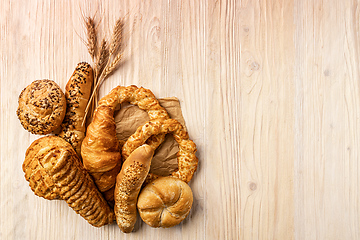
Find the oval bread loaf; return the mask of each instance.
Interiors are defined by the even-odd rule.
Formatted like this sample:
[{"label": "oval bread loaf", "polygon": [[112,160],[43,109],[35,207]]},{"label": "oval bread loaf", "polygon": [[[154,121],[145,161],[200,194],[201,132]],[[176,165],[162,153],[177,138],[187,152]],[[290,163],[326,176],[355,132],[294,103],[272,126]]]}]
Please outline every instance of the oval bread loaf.
[{"label": "oval bread loaf", "polygon": [[152,227],[161,227],[166,228],[174,226],[178,224],[186,218],[190,211],[193,201],[193,195],[190,187],[185,182],[174,177],[161,177],[146,185],[139,195],[137,206],[140,216],[145,223]]},{"label": "oval bread loaf", "polygon": [[85,136],[85,111],[91,92],[93,81],[93,71],[89,63],[84,62],[80,62],[76,67],[65,88],[65,93],[67,108],[66,114],[63,122],[61,125],[61,131],[58,135],[63,138],[72,145],[79,157],[81,157],[81,144]]},{"label": "oval bread loaf", "polygon": [[114,194],[115,204],[114,209],[117,223],[120,229],[125,233],[130,233],[133,229],[135,225],[136,221],[136,208],[137,198],[140,191],[142,185],[148,173],[150,168],[151,162],[154,152],[153,148],[146,144],[144,144],[133,151],[128,158],[123,164],[122,168],[116,179],[115,193]]}]

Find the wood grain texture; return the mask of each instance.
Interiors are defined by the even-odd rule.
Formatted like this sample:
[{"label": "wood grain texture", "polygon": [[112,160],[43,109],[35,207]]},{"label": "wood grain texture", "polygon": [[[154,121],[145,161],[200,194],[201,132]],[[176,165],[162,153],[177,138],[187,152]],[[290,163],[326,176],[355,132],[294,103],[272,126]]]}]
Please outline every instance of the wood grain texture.
[{"label": "wood grain texture", "polygon": [[[360,239],[360,134],[360,83],[360,44],[360,2],[356,0],[333,1],[297,0],[236,0],[220,1],[160,0],[156,1],[124,0],[86,1],[0,0],[0,105],[0,239],[232,239]],[[63,90],[78,61],[92,61],[81,39],[85,39],[82,18],[83,14],[96,16],[101,21],[98,30],[108,37],[118,17],[126,18],[125,58],[119,69],[101,86],[100,97],[116,86],[133,84],[151,89],[157,97],[179,97],[190,138],[198,145],[199,168],[190,184],[194,195],[193,209],[183,223],[170,229],[153,229],[140,221],[136,222],[135,231],[125,236],[115,224],[97,229],[91,226],[61,201],[48,201],[35,196],[26,182],[21,168],[27,147],[38,137],[25,131],[16,117],[17,99],[22,89],[34,80],[46,78],[56,81]]]},{"label": "wood grain texture", "polygon": [[359,179],[360,170],[358,149],[359,145],[359,110],[359,2],[353,1],[344,1],[340,2],[332,1],[297,1],[294,14],[296,25],[296,42],[295,87],[296,91],[295,116],[296,121],[295,130],[295,210],[295,235],[300,239],[356,239],[360,238]]}]

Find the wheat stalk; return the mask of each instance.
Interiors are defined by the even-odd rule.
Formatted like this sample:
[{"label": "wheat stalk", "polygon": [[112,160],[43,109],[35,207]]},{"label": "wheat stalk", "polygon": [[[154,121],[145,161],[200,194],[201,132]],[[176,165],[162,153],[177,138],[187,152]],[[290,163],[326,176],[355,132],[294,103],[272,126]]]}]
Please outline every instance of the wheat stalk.
[{"label": "wheat stalk", "polygon": [[[98,51],[98,55],[97,56],[96,61],[94,64],[94,79],[93,86],[96,86],[98,82],[99,78],[97,77],[100,76],[104,68],[105,67],[109,57],[109,52],[107,44],[107,42],[104,38],[101,43],[100,48]],[[91,113],[93,113],[95,109],[97,106],[97,102],[95,101],[94,103],[94,100],[91,104]],[[95,93],[94,98],[97,99],[98,93],[98,91],[95,91]],[[92,118],[92,114],[91,115]]]},{"label": "wheat stalk", "polygon": [[121,53],[119,53],[116,57],[115,56],[111,62],[108,62],[111,64],[108,64],[102,73],[100,79],[100,81],[102,81],[106,79],[108,77],[117,69],[118,65],[122,59],[123,54]]},{"label": "wheat stalk", "polygon": [[95,63],[95,77],[96,79],[98,75],[99,77],[101,73],[104,68],[105,67],[109,57],[109,52],[107,44],[107,41],[104,39],[103,39],[100,47],[99,52],[97,59]]},{"label": "wheat stalk", "polygon": [[123,34],[123,26],[124,28],[123,18],[122,20],[121,18],[117,20],[114,28],[111,40],[111,46],[110,44],[109,54],[114,56],[121,47],[122,40]]},{"label": "wheat stalk", "polygon": [[96,52],[97,44],[97,36],[95,24],[94,19],[90,17],[86,17],[85,20],[85,24],[87,32],[87,48],[90,55],[93,61],[95,61]]},{"label": "wheat stalk", "polygon": [[[85,113],[87,115],[91,102],[94,101],[94,100],[97,95],[99,87],[107,77],[109,77],[117,68],[119,63],[122,59],[123,54],[121,53],[119,53],[111,62],[109,61],[105,68],[101,73],[97,80],[95,85],[94,86],[89,102],[86,108]],[[96,101],[95,104],[97,104]]]},{"label": "wheat stalk", "polygon": [[[123,39],[123,31],[124,23],[122,18],[117,20],[113,30],[110,46],[109,48],[106,40],[104,38],[101,44],[100,49],[96,50],[97,44],[96,31],[94,22],[92,18],[87,17],[86,19],[87,37],[88,41],[87,45],[88,47],[88,51],[94,62],[94,81],[92,93],[89,100],[85,110],[85,115],[84,120],[82,124],[85,125],[85,120],[89,112],[90,106],[91,108],[90,117],[92,117],[95,107],[97,107],[97,98],[99,87],[103,81],[105,81],[117,68],[122,58],[121,48]],[[98,53],[96,59],[95,57],[95,53]]]}]

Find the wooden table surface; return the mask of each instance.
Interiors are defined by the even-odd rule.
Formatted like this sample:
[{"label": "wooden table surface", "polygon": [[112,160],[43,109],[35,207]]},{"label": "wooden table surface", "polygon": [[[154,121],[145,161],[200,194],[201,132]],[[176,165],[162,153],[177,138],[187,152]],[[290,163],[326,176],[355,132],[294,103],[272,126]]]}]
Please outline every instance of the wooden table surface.
[{"label": "wooden table surface", "polygon": [[[360,239],[360,22],[360,0],[279,0],[199,1],[183,0],[165,1],[118,0],[92,1],[0,0],[0,101],[1,105],[0,126],[0,195],[0,239],[232,239]],[[34,195],[25,180],[22,165],[27,147],[38,137],[24,130],[16,116],[18,96],[22,89],[35,80],[48,78],[57,82],[63,90],[78,61],[92,62],[83,41],[85,37],[82,17],[94,14],[101,20],[99,30],[108,36],[118,17],[127,17],[126,56],[121,66],[101,87],[100,96],[106,95],[115,86],[133,84],[151,89],[158,98],[175,97],[179,99],[190,137],[198,145],[199,169],[190,183],[194,196],[194,203],[191,213],[183,223],[168,229],[155,229],[138,220],[134,233],[124,235],[115,224],[99,228],[92,227],[62,201],[48,201]]]}]

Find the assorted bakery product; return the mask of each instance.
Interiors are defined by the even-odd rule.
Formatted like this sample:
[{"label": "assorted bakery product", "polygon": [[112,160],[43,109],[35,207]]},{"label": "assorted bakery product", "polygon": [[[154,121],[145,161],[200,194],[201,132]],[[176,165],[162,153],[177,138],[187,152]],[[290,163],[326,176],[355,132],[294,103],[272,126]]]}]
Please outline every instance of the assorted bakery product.
[{"label": "assorted bakery product", "polygon": [[98,227],[114,222],[114,213],[96,187],[90,176],[83,167],[76,153],[70,144],[60,137],[54,136],[46,136],[34,141],[27,150],[23,167],[25,173],[25,177],[34,193],[39,196],[48,199],[58,198],[66,201],[69,206],[77,213],[79,214],[93,226]]},{"label": "assorted bakery product", "polygon": [[114,209],[116,217],[116,221],[120,229],[125,233],[130,233],[133,229],[135,225],[136,221],[136,208],[137,198],[140,191],[142,185],[149,171],[154,151],[149,145],[145,144],[136,149],[128,158],[123,164],[120,172],[117,176],[116,181],[115,191],[114,195],[115,203]]},{"label": "assorted bakery product", "polygon": [[85,136],[85,110],[89,100],[91,93],[93,82],[93,71],[89,63],[83,62],[77,63],[77,65],[65,88],[65,95],[67,107],[66,114],[64,119],[61,125],[61,130],[59,136],[63,138],[72,145],[79,157],[81,157],[81,144]]},{"label": "assorted bakery product", "polygon": [[[169,116],[165,109],[160,105],[157,99],[152,92],[148,89],[131,86],[126,87],[122,86],[118,86],[108,94],[99,100],[98,106],[95,110],[92,122],[89,124],[86,135],[83,141],[81,149],[81,154],[84,166],[93,177],[100,191],[106,193],[107,200],[111,201],[113,191],[107,192],[115,186],[115,179],[120,170],[121,158],[119,142],[116,136],[116,126],[114,118],[114,112],[116,107],[120,104],[126,102],[136,105],[141,109],[147,112],[151,120],[160,119],[168,119]],[[154,149],[162,143],[165,138],[165,134],[161,134],[152,136],[147,143]]]},{"label": "assorted bakery product", "polygon": [[[59,136],[47,136],[34,141],[27,150],[23,166],[23,170],[30,187],[35,194],[48,200],[57,199],[65,200],[71,208],[95,227],[99,227],[115,221],[124,234],[133,231],[136,221],[137,209],[144,222],[153,227],[171,227],[183,221],[189,213],[193,202],[193,196],[188,183],[192,178],[197,168],[196,145],[189,137],[187,132],[179,122],[171,118],[150,90],[133,86],[124,87],[118,86],[100,100],[88,128],[85,130],[85,110],[93,83],[93,73],[89,64],[83,62],[78,64],[66,87],[65,96],[54,81],[46,80],[36,81],[21,92],[19,99],[19,108],[17,113],[24,128],[35,134],[49,134],[61,125]],[[114,113],[116,107],[125,102],[135,105],[147,112],[150,121],[139,127],[134,134],[129,137],[126,142],[120,145],[116,135],[116,128]],[[178,168],[168,178],[149,173],[152,158],[157,147],[161,144],[168,133],[172,134],[179,146],[179,150],[177,154]],[[42,120],[37,120],[36,114],[29,117],[29,109],[33,111],[32,107],[26,106],[28,102],[41,109],[34,112],[44,115],[53,114],[59,115],[60,105],[63,109],[62,116],[60,120],[52,116],[46,125],[52,126],[51,130],[46,129]],[[23,123],[24,119],[29,123]]]},{"label": "assorted bakery product", "polygon": [[144,187],[141,191],[138,198],[137,206],[140,216],[145,223],[152,227],[159,227],[168,228],[176,225],[183,221],[188,215],[191,209],[193,201],[193,195],[190,187],[183,181],[174,177],[160,177]]},{"label": "assorted bakery product", "polygon": [[57,84],[51,80],[43,79],[45,80],[38,80],[34,81],[29,85],[23,89],[19,97],[18,104],[17,115],[23,127],[30,132],[34,134],[44,135],[52,132],[59,127],[63,120],[66,112],[66,104],[65,95]]}]

